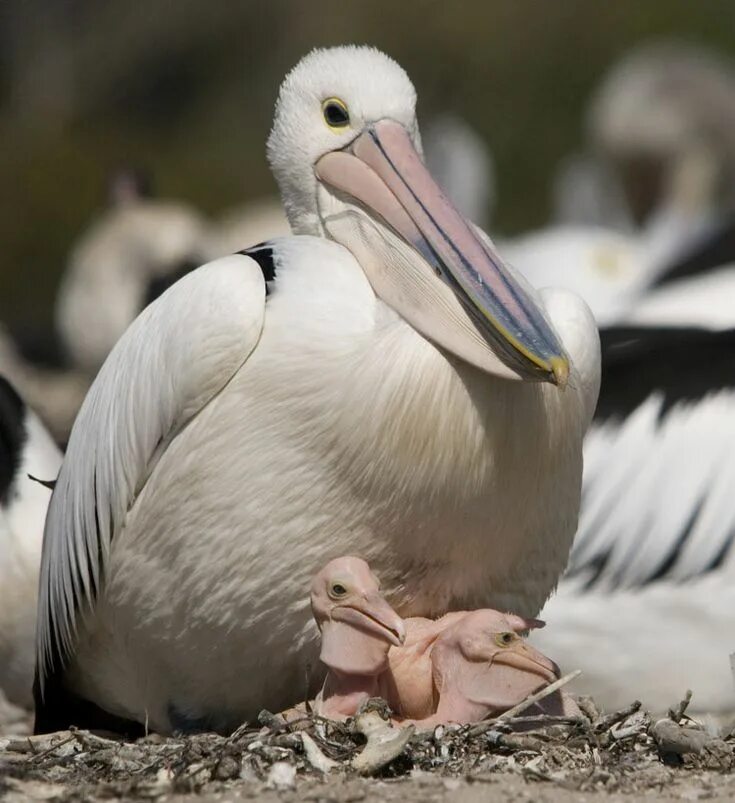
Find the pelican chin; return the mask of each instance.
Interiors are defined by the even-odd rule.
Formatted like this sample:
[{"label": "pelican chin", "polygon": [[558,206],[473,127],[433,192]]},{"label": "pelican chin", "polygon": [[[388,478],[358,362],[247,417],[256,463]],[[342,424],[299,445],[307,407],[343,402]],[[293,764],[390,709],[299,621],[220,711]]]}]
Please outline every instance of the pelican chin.
[{"label": "pelican chin", "polygon": [[[561,343],[536,302],[503,263],[489,241],[480,237],[474,227],[465,221],[440,190],[423,163],[409,131],[398,121],[383,119],[367,125],[345,148],[327,153],[316,162],[315,173],[322,185],[338,195],[328,200],[320,193],[321,222],[329,235],[357,254],[377,294],[427,337],[475,366],[505,378],[546,380],[564,386],[568,375],[568,360]],[[366,253],[380,251],[382,256],[377,265]],[[388,241],[388,252],[375,241],[380,238]]]}]

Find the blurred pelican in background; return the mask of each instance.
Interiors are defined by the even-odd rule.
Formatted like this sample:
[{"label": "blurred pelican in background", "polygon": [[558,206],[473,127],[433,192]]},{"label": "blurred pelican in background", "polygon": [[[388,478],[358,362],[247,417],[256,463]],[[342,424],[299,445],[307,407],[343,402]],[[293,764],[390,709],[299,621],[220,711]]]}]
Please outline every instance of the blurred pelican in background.
[{"label": "blurred pelican in background", "polygon": [[[567,161],[559,198],[562,218],[577,224],[556,227],[522,241],[513,258],[538,286],[552,281],[574,289],[591,304],[601,326],[603,380],[595,419],[585,441],[585,462],[580,522],[567,575],[543,612],[551,628],[533,636],[542,649],[551,649],[565,667],[583,669],[579,685],[609,709],[626,704],[632,687],[648,707],[663,711],[689,687],[695,690],[693,707],[701,711],[728,712],[735,702],[728,656],[735,645],[735,511],[732,490],[735,480],[735,97],[735,73],[731,64],[702,51],[673,43],[657,43],[634,51],[611,70],[592,102],[588,125],[593,154]],[[539,262],[541,254],[558,253],[552,265]]]},{"label": "blurred pelican in background", "polygon": [[587,125],[591,154],[567,158],[554,189],[559,224],[514,240],[506,250],[510,260],[536,285],[560,284],[581,294],[591,306],[600,325],[608,325],[627,312],[648,288],[679,277],[735,260],[735,70],[730,62],[688,45],[662,41],[635,49],[610,70],[591,102]]},{"label": "blurred pelican in background", "polygon": [[579,685],[607,707],[624,705],[633,687],[646,705],[662,711],[688,688],[696,690],[692,706],[700,711],[729,712],[735,702],[728,656],[735,644],[735,317],[735,265],[702,275],[682,278],[649,292],[618,325],[601,329],[603,381],[595,420],[585,440],[583,494],[580,522],[567,575],[542,613],[550,624],[549,633],[534,634],[542,648],[552,648],[561,665],[584,671]]},{"label": "blurred pelican in background", "polygon": [[180,202],[151,198],[150,179],[141,171],[125,167],[110,178],[107,207],[85,230],[71,249],[67,267],[62,277],[55,305],[55,324],[52,330],[31,338],[31,348],[0,328],[0,370],[12,381],[49,428],[57,443],[64,444],[89,385],[112,347],[142,309],[184,274],[201,264],[205,253],[206,220],[192,208]]},{"label": "blurred pelican in background", "polygon": [[[41,422],[5,377],[0,375],[0,689],[11,703],[30,708],[32,703],[31,691],[35,656],[35,628],[37,593],[44,522],[52,491],[43,484],[56,479],[61,463],[61,454]],[[29,474],[43,482],[34,481]]]},{"label": "blurred pelican in background", "polygon": [[291,231],[282,206],[277,196],[273,195],[242,204],[225,211],[221,216],[210,225],[206,234],[204,246],[208,261],[235,253],[245,248],[277,237],[290,235]]},{"label": "blurred pelican in background", "polygon": [[43,422],[49,429],[55,441],[60,444],[66,443],[71,427],[89,386],[90,379],[81,372],[57,366],[40,365],[30,361],[19,351],[15,338],[0,323],[0,373],[9,379],[24,398],[29,400]]},{"label": "blurred pelican in background", "polygon": [[119,338],[142,309],[178,279],[202,263],[205,257],[204,242],[207,224],[198,212],[183,202],[156,199],[151,196],[148,184],[140,178],[140,173],[124,170],[112,179],[109,207],[93,222],[73,248],[59,290],[56,305],[56,323],[71,364],[93,377]]}]

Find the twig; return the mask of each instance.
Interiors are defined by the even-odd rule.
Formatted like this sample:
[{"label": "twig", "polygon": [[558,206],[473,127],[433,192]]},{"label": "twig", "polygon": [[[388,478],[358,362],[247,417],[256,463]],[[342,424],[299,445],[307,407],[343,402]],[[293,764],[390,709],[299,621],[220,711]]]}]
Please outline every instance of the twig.
[{"label": "twig", "polygon": [[77,739],[74,733],[70,733],[62,739],[41,752],[35,754],[27,759],[28,762],[36,763],[59,748]]},{"label": "twig", "polygon": [[602,716],[598,720],[594,725],[594,732],[601,733],[610,729],[612,726],[625,719],[639,710],[641,706],[641,702],[636,700],[628,706],[616,712]]},{"label": "twig", "polygon": [[[564,724],[569,725],[584,723],[584,721],[581,717],[577,716],[549,715],[543,714],[542,715],[524,716],[514,717],[512,723],[508,724],[517,725],[525,725],[529,724],[542,725]],[[496,725],[501,724],[496,722]]]},{"label": "twig", "polygon": [[98,736],[86,730],[74,728],[73,726],[68,729],[72,735],[81,746],[87,749],[105,749],[111,747],[118,747],[123,743],[118,740],[114,740]]},{"label": "twig", "polygon": [[685,694],[684,699],[680,701],[675,709],[669,709],[668,714],[669,718],[677,724],[679,724],[683,718],[686,710],[687,709],[692,697],[692,692],[689,688]]},{"label": "twig", "polygon": [[227,739],[227,743],[231,743],[238,740],[244,736],[250,731],[254,731],[253,726],[247,721],[237,727],[230,735]]},{"label": "twig", "polygon": [[502,714],[497,718],[486,720],[476,725],[467,732],[471,736],[480,735],[489,729],[501,723],[507,722],[535,703],[545,698],[575,679],[581,674],[581,670],[575,670],[540,690],[540,691],[530,695],[523,701]]},{"label": "twig", "polygon": [[579,696],[577,699],[577,705],[584,715],[589,719],[590,723],[596,722],[600,718],[600,713],[593,699],[588,696]]}]

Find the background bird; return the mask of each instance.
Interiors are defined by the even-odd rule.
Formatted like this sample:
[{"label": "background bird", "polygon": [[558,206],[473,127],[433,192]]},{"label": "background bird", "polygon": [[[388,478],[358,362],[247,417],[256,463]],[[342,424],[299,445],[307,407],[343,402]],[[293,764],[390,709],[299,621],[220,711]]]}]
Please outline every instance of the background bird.
[{"label": "background bird", "polygon": [[[694,705],[703,711],[729,711],[732,705],[732,679],[727,656],[733,649],[727,638],[735,631],[733,580],[735,569],[735,506],[730,495],[735,473],[735,383],[733,372],[735,349],[735,316],[729,301],[735,288],[735,268],[726,268],[668,283],[646,295],[621,322],[601,331],[603,382],[595,420],[586,440],[582,512],[567,577],[544,611],[554,631],[534,635],[540,645],[554,652],[564,666],[582,668],[581,688],[591,691],[607,706],[622,705],[634,683],[645,703],[662,711],[681,687],[697,688]],[[690,652],[693,660],[682,660],[682,650]]]},{"label": "background bird", "polygon": [[557,210],[554,224],[512,240],[505,246],[508,257],[537,287],[552,283],[577,292],[589,303],[600,325],[607,326],[626,314],[648,289],[693,273],[721,266],[735,260],[735,197],[732,190],[735,173],[735,66],[728,60],[682,42],[660,41],[636,47],[610,68],[590,100],[586,123],[587,152],[565,159],[554,188]]},{"label": "background bird", "polygon": [[71,363],[91,376],[95,374],[119,338],[141,310],[180,277],[200,264],[205,253],[206,222],[194,209],[183,203],[152,198],[147,189],[126,172],[113,176],[109,206],[87,229],[72,250],[56,301],[56,321],[59,333]]},{"label": "background bird", "polygon": [[61,462],[61,454],[36,415],[27,406],[7,379],[0,375],[0,689],[10,702],[28,708],[32,703],[32,680],[35,651],[36,602],[44,521],[51,494],[50,489],[36,480],[55,481]]}]

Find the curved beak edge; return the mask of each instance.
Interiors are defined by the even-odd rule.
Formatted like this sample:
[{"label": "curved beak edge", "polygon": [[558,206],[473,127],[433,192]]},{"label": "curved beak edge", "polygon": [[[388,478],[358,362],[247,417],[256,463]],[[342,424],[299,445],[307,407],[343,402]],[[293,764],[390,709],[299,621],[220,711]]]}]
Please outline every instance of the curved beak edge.
[{"label": "curved beak edge", "polygon": [[385,223],[416,250],[423,260],[452,288],[492,350],[519,378],[550,382],[561,387],[566,385],[569,374],[569,361],[558,337],[535,300],[513,275],[489,242],[481,238],[444,195],[422,162],[406,129],[400,123],[385,119],[370,125],[344,150],[326,154],[315,164],[316,175],[320,181],[356,200]]}]

